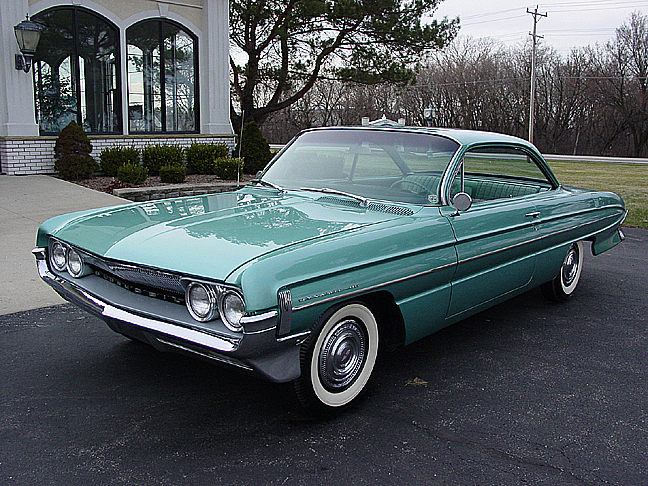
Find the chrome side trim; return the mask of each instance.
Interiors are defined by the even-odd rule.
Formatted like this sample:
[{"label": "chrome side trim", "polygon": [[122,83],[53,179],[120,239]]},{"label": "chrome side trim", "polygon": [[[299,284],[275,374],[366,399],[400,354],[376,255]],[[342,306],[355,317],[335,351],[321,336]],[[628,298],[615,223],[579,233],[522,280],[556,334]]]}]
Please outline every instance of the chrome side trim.
[{"label": "chrome side trim", "polygon": [[286,289],[278,292],[279,316],[279,322],[277,328],[277,336],[283,336],[291,332],[292,324],[292,298],[290,290]]},{"label": "chrome side trim", "polygon": [[[468,258],[459,261],[458,264],[462,264],[503,252],[540,241],[544,239],[568,232],[607,220],[607,219],[616,218],[618,217],[613,215],[595,221],[586,223],[563,230],[552,233],[549,235],[538,236],[538,237],[527,240],[502,248]],[[605,231],[612,227],[617,223],[614,223],[609,226],[597,232],[598,233]],[[594,233],[581,238],[586,239],[597,233]],[[458,243],[462,243],[470,239],[465,239]]]},{"label": "chrome side trim", "polygon": [[[505,251],[539,241],[550,237],[594,224],[614,218],[616,220],[619,216],[611,215],[592,222],[586,223],[547,235],[541,236],[499,249],[445,265],[390,281],[359,289],[353,291],[342,295],[336,295],[319,301],[292,307],[294,312],[322,304],[327,304],[345,298],[353,297],[364,293],[371,292],[390,285],[400,283],[439,271]],[[597,233],[608,230],[618,224],[616,221],[607,227],[601,230],[583,237],[582,239],[586,239]]]},{"label": "chrome side trim", "polygon": [[278,312],[274,310],[257,315],[249,316],[244,316],[241,320],[241,324],[245,325],[246,324],[250,324],[274,318],[278,315]]},{"label": "chrome side trim", "polygon": [[339,294],[319,301],[301,305],[292,308],[294,312],[318,305],[325,304],[344,298],[348,298],[365,293],[374,291],[389,285],[403,282],[415,278],[427,275],[453,267],[458,264],[454,262],[449,264],[444,265],[428,270],[396,279],[386,282],[363,288],[347,293],[341,295]]},{"label": "chrome side trim", "polygon": [[[288,341],[293,339],[297,339],[308,336],[311,332],[310,330],[306,331],[303,331],[303,332],[287,336],[282,337],[277,339],[277,342],[283,342]],[[295,344],[302,344],[299,342]]]}]

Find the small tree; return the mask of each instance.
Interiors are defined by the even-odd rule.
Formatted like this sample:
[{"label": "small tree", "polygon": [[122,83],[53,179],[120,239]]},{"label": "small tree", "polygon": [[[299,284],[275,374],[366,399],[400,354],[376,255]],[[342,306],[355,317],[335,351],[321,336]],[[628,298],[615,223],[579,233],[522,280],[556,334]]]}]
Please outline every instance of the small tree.
[{"label": "small tree", "polygon": [[82,127],[72,120],[60,133],[54,148],[55,156],[55,168],[61,177],[67,180],[76,180],[86,178],[98,169],[98,165],[90,155],[92,151],[92,146],[90,141]]},{"label": "small tree", "polygon": [[239,142],[233,155],[238,156],[240,152],[240,157],[245,161],[244,166],[245,173],[254,174],[263,169],[270,160],[272,156],[269,145],[263,136],[256,122],[252,121],[244,125],[242,134],[239,138]]}]

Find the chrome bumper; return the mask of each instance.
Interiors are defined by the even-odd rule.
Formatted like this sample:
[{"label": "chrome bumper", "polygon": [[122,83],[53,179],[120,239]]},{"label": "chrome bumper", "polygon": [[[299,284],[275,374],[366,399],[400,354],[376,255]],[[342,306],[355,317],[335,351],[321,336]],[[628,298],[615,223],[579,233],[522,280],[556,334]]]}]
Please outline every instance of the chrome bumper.
[{"label": "chrome bumper", "polygon": [[299,346],[308,332],[276,339],[277,312],[272,312],[246,319],[249,323],[253,323],[254,331],[236,336],[224,336],[201,329],[194,329],[177,323],[139,314],[119,307],[89,292],[72,281],[60,277],[49,270],[45,257],[45,249],[38,248],[32,251],[36,259],[39,276],[58,293],[61,297],[103,320],[115,331],[128,335],[130,330],[144,336],[149,343],[158,349],[165,351],[171,350],[186,352],[259,374],[264,378],[277,382],[291,381],[300,375]]}]

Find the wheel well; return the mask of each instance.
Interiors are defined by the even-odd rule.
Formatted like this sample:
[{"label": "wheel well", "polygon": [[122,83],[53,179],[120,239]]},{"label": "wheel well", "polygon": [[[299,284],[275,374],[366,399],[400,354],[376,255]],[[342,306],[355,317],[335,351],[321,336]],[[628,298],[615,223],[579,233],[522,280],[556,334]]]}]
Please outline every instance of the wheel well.
[{"label": "wheel well", "polygon": [[365,295],[360,298],[370,309],[376,318],[380,333],[380,343],[379,347],[389,351],[393,350],[405,343],[405,330],[403,317],[392,295],[387,290]]}]

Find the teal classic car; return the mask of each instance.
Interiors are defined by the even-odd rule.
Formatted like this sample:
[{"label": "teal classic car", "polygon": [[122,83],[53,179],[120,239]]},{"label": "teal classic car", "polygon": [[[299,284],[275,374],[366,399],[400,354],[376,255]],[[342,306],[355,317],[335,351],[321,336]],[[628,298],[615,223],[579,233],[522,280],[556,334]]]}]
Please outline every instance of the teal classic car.
[{"label": "teal classic car", "polygon": [[59,216],[45,222],[39,229],[35,253],[40,276],[66,299],[106,321],[115,332],[158,348],[198,355],[277,382],[293,381],[302,404],[319,411],[338,411],[358,397],[371,376],[378,352],[417,340],[455,322],[539,285],[548,297],[562,302],[574,293],[582,271],[585,240],[595,255],[609,249],[624,239],[620,227],[626,213],[622,199],[615,194],[562,186],[534,145],[513,137],[483,132],[427,128],[354,128],[318,128],[303,132],[287,145],[249,185],[235,192],[149,202]]}]

